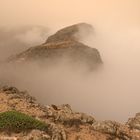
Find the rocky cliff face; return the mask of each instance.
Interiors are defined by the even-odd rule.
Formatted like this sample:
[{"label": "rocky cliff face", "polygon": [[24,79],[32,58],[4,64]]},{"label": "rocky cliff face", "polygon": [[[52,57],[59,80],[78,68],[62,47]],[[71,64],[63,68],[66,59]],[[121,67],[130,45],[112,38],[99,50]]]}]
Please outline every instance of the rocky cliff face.
[{"label": "rocky cliff face", "polygon": [[83,38],[83,37],[88,35],[93,29],[91,25],[85,23],[81,23],[79,24],[73,25],[65,28],[58,31],[53,35],[49,37],[48,37],[47,41],[43,44],[35,47],[30,48],[27,50],[17,55],[10,58],[10,60],[18,61],[19,62],[32,60],[36,61],[34,60],[46,60],[50,62],[54,62],[55,61],[59,62],[64,61],[70,62],[72,64],[82,64],[86,65],[91,68],[95,68],[98,65],[102,63],[101,57],[99,52],[97,49],[93,48],[90,47],[80,42],[79,39]]},{"label": "rocky cliff face", "polygon": [[126,124],[122,124],[114,121],[98,121],[93,117],[83,113],[76,112],[71,109],[70,105],[67,104],[58,106],[54,105],[48,105],[44,106],[37,103],[36,99],[32,97],[26,92],[22,92],[15,88],[16,87],[11,87],[5,86],[0,89],[0,113],[4,112],[9,111],[15,110],[36,118],[36,119],[46,123],[48,127],[47,131],[42,131],[34,129],[33,129],[29,131],[20,132],[16,133],[11,131],[9,132],[5,131],[1,131],[0,134],[0,138],[7,138],[15,140],[140,140],[140,127],[139,129],[140,123],[139,114],[137,114],[135,118],[129,119],[129,120]]}]

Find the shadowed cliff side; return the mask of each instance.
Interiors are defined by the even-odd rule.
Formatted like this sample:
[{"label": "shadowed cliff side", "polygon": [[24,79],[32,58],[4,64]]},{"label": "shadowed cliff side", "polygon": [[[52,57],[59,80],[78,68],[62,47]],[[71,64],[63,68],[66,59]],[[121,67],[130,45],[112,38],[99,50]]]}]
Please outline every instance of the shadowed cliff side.
[{"label": "shadowed cliff side", "polygon": [[102,62],[100,54],[98,50],[94,48],[92,48],[80,42],[79,39],[80,39],[87,36],[92,32],[93,32],[93,29],[91,25],[84,23],[79,23],[81,24],[76,24],[62,29],[58,31],[53,35],[49,37],[48,37],[47,41],[43,44],[35,47],[32,47],[25,51],[10,58],[9,59],[13,61],[18,61],[18,62],[34,60],[40,61],[44,60],[51,62],[60,62],[64,61],[66,62],[70,62],[70,64],[83,65],[83,64],[89,67],[90,68],[94,68],[101,64]]}]

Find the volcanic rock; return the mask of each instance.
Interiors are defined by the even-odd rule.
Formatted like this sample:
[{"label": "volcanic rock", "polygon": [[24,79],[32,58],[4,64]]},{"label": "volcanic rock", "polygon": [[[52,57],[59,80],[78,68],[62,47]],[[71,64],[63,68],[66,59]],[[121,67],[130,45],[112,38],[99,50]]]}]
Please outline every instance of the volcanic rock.
[{"label": "volcanic rock", "polygon": [[88,36],[88,34],[92,33],[94,31],[92,26],[90,24],[84,23],[81,23],[77,24],[70,26],[64,28],[58,31],[53,35],[49,37],[48,38],[46,41],[46,43],[53,43],[57,42],[72,41],[79,41],[79,40],[82,36],[84,37]]},{"label": "volcanic rock", "polygon": [[137,113],[134,118],[129,118],[127,123],[126,124],[131,128],[135,129],[140,130],[140,113]]},{"label": "volcanic rock", "polygon": [[91,68],[95,68],[101,64],[102,62],[102,60],[99,51],[95,48],[89,47],[78,40],[86,36],[93,31],[93,29],[91,25],[84,23],[79,23],[81,24],[76,24],[65,28],[58,31],[53,35],[49,37],[48,37],[47,41],[43,44],[35,47],[32,47],[25,51],[10,58],[8,59],[10,60],[19,62],[33,60],[41,61],[44,60],[51,62],[55,62],[55,61],[59,62],[66,61],[71,63],[72,64],[80,65],[83,64]]},{"label": "volcanic rock", "polygon": [[[9,111],[15,110],[33,117],[47,124],[48,128],[48,131],[33,130],[25,132],[16,133],[11,131],[12,132],[2,131],[0,133],[0,138],[7,138],[11,139],[13,138],[21,140],[26,140],[24,139],[31,140],[45,139],[50,140],[140,140],[140,132],[139,127],[134,127],[140,125],[139,121],[134,122],[132,118],[130,122],[130,119],[127,124],[123,124],[113,121],[97,121],[91,116],[84,113],[74,112],[70,106],[71,105],[66,104],[57,106],[55,105],[41,105],[31,96],[27,92],[22,92],[17,89],[18,88],[5,86],[0,89],[0,113],[4,112]],[[135,118],[139,119],[139,114],[137,114]]]}]

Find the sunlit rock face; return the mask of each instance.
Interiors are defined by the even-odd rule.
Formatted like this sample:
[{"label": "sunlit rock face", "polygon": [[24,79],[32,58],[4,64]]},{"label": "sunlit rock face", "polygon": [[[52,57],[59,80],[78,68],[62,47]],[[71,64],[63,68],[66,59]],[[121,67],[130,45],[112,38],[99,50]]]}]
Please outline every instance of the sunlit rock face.
[{"label": "sunlit rock face", "polygon": [[88,46],[80,42],[80,39],[85,37],[92,32],[94,32],[94,31],[91,25],[84,23],[79,23],[81,24],[77,24],[67,27],[66,27],[58,31],[53,35],[52,35],[49,37],[48,38],[44,44],[34,47],[30,48],[27,50],[9,59],[11,60],[18,61],[18,62],[31,60],[35,60],[39,61],[46,60],[50,62],[55,62],[59,63],[60,62],[64,62],[76,65],[85,65],[90,68],[95,68],[101,64],[102,62],[100,54],[98,50],[94,48]]}]

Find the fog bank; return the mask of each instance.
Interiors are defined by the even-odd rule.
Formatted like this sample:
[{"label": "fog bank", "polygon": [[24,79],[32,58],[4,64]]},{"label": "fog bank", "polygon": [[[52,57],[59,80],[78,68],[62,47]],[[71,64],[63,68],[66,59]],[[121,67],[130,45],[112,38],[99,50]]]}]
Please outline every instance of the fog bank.
[{"label": "fog bank", "polygon": [[[32,46],[43,43],[50,34],[65,26],[81,22],[86,22],[92,24],[95,31],[92,35],[85,39],[81,39],[82,42],[90,46],[98,49],[101,55],[104,64],[100,70],[88,73],[85,67],[81,66],[78,70],[71,67],[71,64],[67,64],[63,61],[60,63],[51,67],[38,65],[34,62],[28,63],[25,65],[9,65],[1,64],[0,69],[0,78],[2,83],[16,86],[22,90],[27,90],[38,99],[41,103],[48,104],[58,104],[69,103],[75,110],[89,113],[94,115],[97,119],[101,119],[103,120],[108,119],[120,121],[126,121],[128,117],[134,116],[135,113],[140,111],[139,109],[140,87],[139,85],[140,81],[140,61],[139,63],[140,55],[140,10],[140,0],[120,0],[116,1],[108,0],[87,0],[79,1],[81,0],[73,1],[75,0],[67,1],[61,0],[57,2],[53,0],[41,0],[43,1],[35,0],[23,1],[15,0],[11,1],[5,0],[6,1],[0,0],[0,8],[1,26],[4,26],[5,28],[0,29],[0,60],[3,61],[7,57],[22,51]],[[39,27],[31,26],[24,32],[26,26],[30,25],[40,25]]]}]

